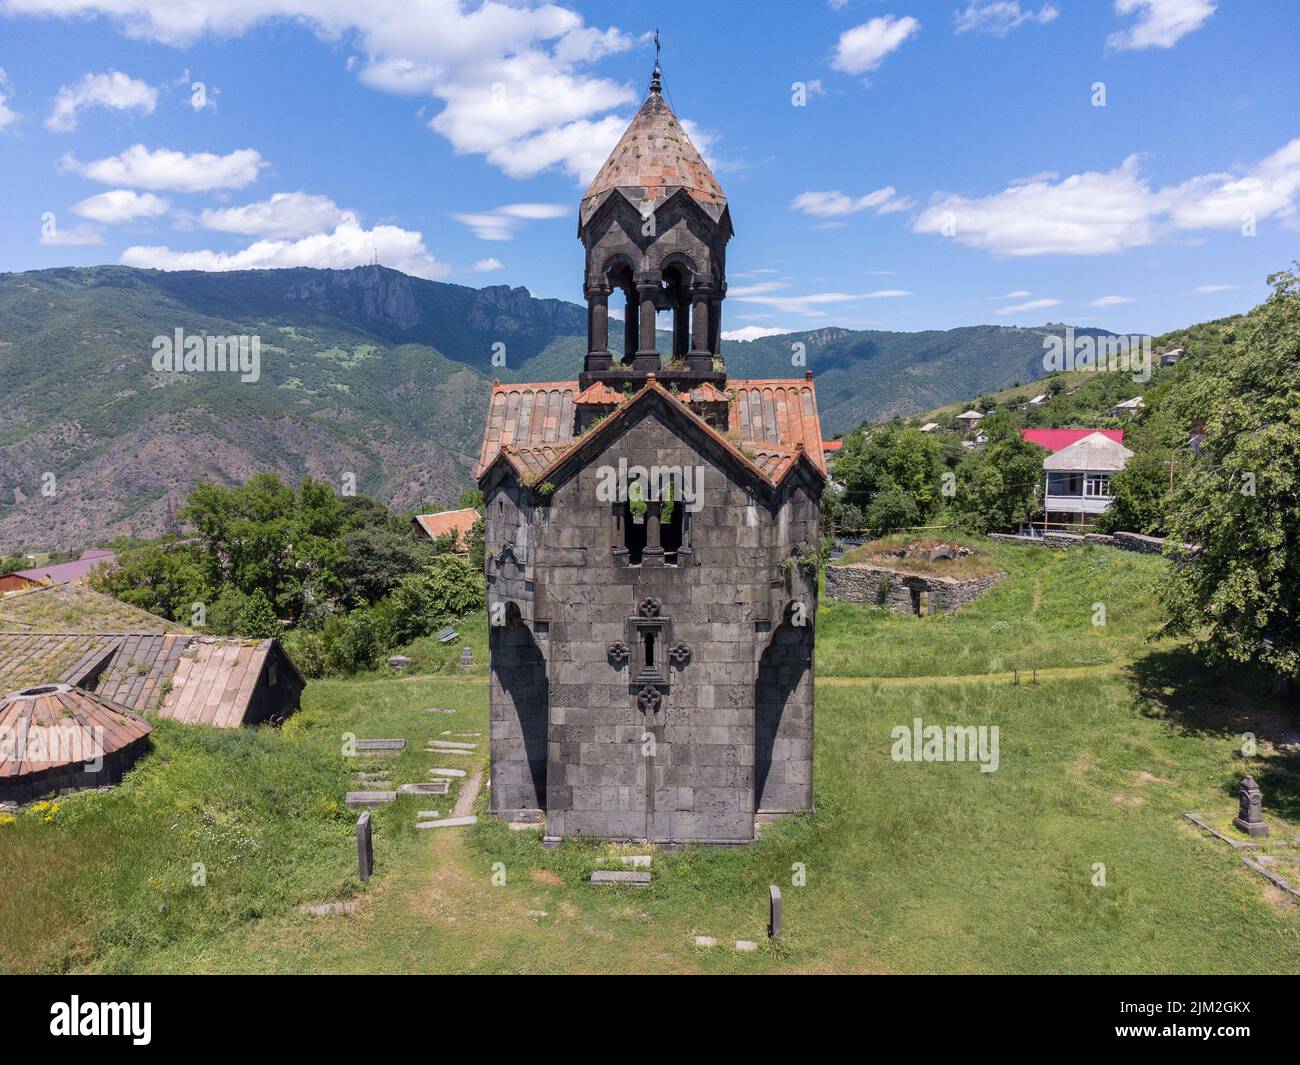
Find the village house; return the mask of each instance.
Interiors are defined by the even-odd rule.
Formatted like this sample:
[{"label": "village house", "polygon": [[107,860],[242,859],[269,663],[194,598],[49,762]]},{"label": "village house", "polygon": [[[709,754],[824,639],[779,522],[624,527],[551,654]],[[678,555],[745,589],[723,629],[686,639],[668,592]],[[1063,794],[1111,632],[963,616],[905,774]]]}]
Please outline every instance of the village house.
[{"label": "village house", "polygon": [[1021,436],[1051,452],[1042,460],[1045,479],[1043,523],[1047,525],[1085,525],[1094,523],[1098,515],[1107,512],[1112,502],[1110,477],[1125,466],[1134,453],[1123,446],[1123,430],[1021,430]]},{"label": "village house", "polygon": [[956,416],[956,420],[961,423],[964,430],[967,431],[973,430],[985,416],[980,412],[972,409]]},{"label": "village house", "polygon": [[1122,418],[1132,417],[1145,406],[1143,397],[1138,396],[1118,403],[1108,413],[1109,417]]},{"label": "village house", "polygon": [[[645,102],[581,199],[577,232],[585,247],[585,291],[589,307],[588,351],[577,380],[493,385],[477,479],[485,498],[490,662],[491,811],[510,822],[544,822],[547,840],[576,836],[659,842],[744,843],[754,839],[756,819],[812,809],[813,646],[821,501],[827,469],[811,372],[797,379],[729,380],[720,354],[721,311],[726,292],[725,251],[733,231],[728,199],[663,97],[657,63]],[[609,297],[625,296],[624,350],[609,351]],[[668,351],[657,350],[656,312],[673,312]]]},{"label": "village house", "polygon": [[415,516],[412,520],[412,527],[418,535],[433,541],[452,536],[456,537],[454,551],[464,554],[468,552],[469,538],[475,523],[480,517],[478,511],[473,508],[459,509]]},{"label": "village house", "polygon": [[84,584],[92,570],[99,565],[112,566],[116,558],[114,551],[103,549],[87,549],[77,560],[29,568],[0,575],[0,594],[11,592],[44,584]]}]

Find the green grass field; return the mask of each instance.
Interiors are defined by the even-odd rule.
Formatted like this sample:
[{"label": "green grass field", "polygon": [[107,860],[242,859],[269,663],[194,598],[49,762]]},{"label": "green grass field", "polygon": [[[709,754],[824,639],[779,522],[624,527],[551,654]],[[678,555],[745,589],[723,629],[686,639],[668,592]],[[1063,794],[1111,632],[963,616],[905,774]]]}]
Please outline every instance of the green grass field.
[{"label": "green grass field", "polygon": [[[784,819],[749,847],[656,852],[650,888],[597,888],[586,879],[621,849],[589,841],[543,850],[536,832],[515,832],[487,817],[472,828],[415,832],[417,809],[449,811],[456,796],[408,798],[374,812],[377,874],[364,888],[355,878],[354,814],[340,803],[355,764],[341,756],[343,735],[407,737],[395,780],[416,780],[439,761],[422,747],[444,730],[486,732],[485,629],[477,620],[462,627],[477,662],[467,675],[450,663],[458,651],[423,648],[428,674],[313,682],[300,712],[280,731],[222,733],[161,723],[153,752],[114,792],[67,797],[56,812],[24,813],[0,830],[0,970],[347,972],[1286,972],[1300,965],[1300,907],[1245,866],[1226,844],[1209,841],[1180,818],[1189,810],[1229,819],[1243,772],[1259,779],[1275,829],[1271,850],[1289,862],[1286,836],[1300,836],[1300,762],[1297,729],[1255,676],[1209,672],[1178,647],[1145,641],[1156,620],[1147,588],[1161,561],[1105,549],[1060,553],[988,544],[1011,577],[975,606],[950,618],[915,618],[831,603],[819,615],[815,815]],[[918,717],[935,724],[999,726],[1000,769],[986,774],[973,763],[899,763],[890,759],[891,730]],[[786,929],[778,942],[765,940],[767,885],[782,887]],[[299,913],[302,902],[356,900],[356,913],[322,918]],[[1014,684],[1004,671],[1030,661],[1043,669],[1038,685]],[[1261,737],[1255,757],[1241,756],[1241,733]],[[732,950],[736,938],[760,942],[753,955]],[[711,951],[693,946],[697,933],[719,939]],[[1091,624],[1097,601],[1108,607],[1105,626]],[[206,866],[206,886],[192,886],[195,862]]]}]

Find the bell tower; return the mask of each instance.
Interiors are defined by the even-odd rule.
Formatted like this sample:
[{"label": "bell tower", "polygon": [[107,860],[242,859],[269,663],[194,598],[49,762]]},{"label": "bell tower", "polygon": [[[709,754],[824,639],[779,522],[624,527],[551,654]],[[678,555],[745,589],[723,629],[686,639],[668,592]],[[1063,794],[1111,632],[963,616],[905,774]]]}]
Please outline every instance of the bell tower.
[{"label": "bell tower", "polygon": [[[726,246],[733,232],[726,196],[662,95],[662,72],[657,58],[646,100],[589,187],[581,200],[578,235],[585,248],[585,294],[589,310],[588,349],[579,383],[582,390],[598,382],[618,390],[642,387],[651,372],[666,386],[687,390],[708,382],[720,388],[727,380],[720,356],[721,306],[726,294],[725,265]],[[620,353],[609,350],[609,317],[611,297],[624,307],[624,345]],[[660,340],[655,329],[658,311],[671,311],[671,337]]]}]

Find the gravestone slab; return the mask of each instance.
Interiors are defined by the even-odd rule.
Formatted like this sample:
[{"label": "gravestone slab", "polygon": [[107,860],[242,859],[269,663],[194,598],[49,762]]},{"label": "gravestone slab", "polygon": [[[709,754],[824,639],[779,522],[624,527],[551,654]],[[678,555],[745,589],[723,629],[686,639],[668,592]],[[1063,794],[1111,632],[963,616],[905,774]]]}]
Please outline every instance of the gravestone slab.
[{"label": "gravestone slab", "polygon": [[652,878],[649,872],[597,870],[591,874],[590,882],[594,884],[627,884],[637,886],[645,886],[650,884]]}]

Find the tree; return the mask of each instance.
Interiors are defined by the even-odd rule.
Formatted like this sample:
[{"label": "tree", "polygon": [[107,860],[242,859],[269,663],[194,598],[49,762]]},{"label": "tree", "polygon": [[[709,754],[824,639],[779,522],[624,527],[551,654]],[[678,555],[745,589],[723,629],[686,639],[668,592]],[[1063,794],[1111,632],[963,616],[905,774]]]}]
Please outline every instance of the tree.
[{"label": "tree", "polygon": [[1134,454],[1123,469],[1110,476],[1110,489],[1113,499],[1109,509],[1097,520],[1101,532],[1130,531],[1151,535],[1163,532],[1168,522],[1170,506],[1170,464],[1179,462],[1171,451],[1163,448]]},{"label": "tree", "polygon": [[991,435],[985,447],[969,451],[957,468],[953,512],[958,524],[978,533],[1015,528],[1029,521],[1036,508],[1042,476],[1043,449],[1024,440],[1004,414],[987,419],[985,431]]},{"label": "tree", "polygon": [[453,554],[442,554],[435,557],[429,566],[402,579],[389,597],[379,606],[392,628],[392,637],[395,644],[400,645],[432,632],[438,627],[483,607],[485,601],[482,572],[463,557]]},{"label": "tree", "polygon": [[[1204,441],[1198,457],[1175,488],[1170,533],[1173,564],[1162,586],[1162,598],[1169,612],[1167,632],[1191,637],[1194,648],[1207,651],[1212,659],[1260,663],[1276,672],[1280,694],[1300,672],[1300,372],[1300,273],[1293,269],[1269,277],[1274,293],[1248,316],[1235,343],[1205,356],[1191,376],[1186,407],[1204,422]],[[1194,545],[1191,550],[1178,551],[1173,544]]]},{"label": "tree", "polygon": [[97,568],[91,571],[88,583],[97,590],[155,614],[188,625],[192,623],[192,608],[195,603],[209,604],[215,594],[208,580],[208,570],[198,548],[187,544],[158,545],[149,544],[120,552],[112,569]]},{"label": "tree", "polygon": [[263,590],[259,589],[246,599],[236,618],[234,626],[235,634],[243,637],[263,639],[278,637],[282,628],[268,598]]},{"label": "tree", "polygon": [[845,486],[843,505],[859,508],[869,529],[879,535],[923,522],[936,511],[939,503],[944,469],[939,442],[929,434],[890,425],[867,437],[856,433],[846,441],[834,463],[834,474]]}]

